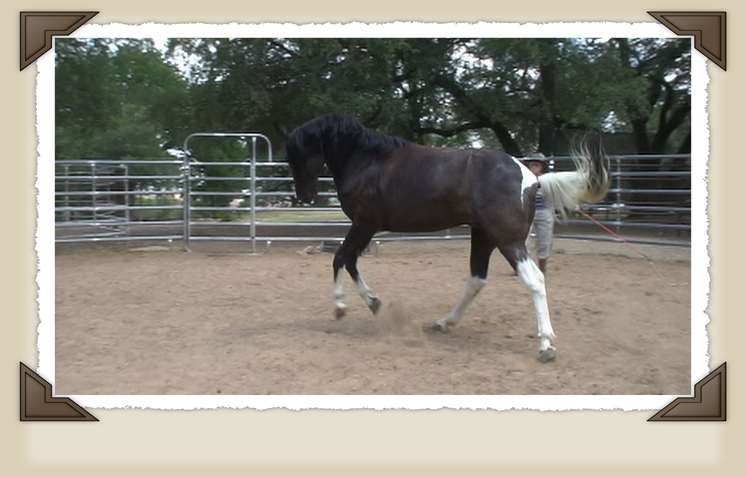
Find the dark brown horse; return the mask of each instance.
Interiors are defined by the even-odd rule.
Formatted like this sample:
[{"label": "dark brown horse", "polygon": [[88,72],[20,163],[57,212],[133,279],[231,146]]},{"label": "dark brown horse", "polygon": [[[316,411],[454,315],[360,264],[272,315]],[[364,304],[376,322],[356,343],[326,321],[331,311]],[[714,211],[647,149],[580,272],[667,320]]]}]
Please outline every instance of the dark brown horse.
[{"label": "dark brown horse", "polygon": [[466,224],[471,226],[470,276],[460,302],[448,315],[434,322],[430,328],[443,331],[456,324],[469,304],[485,284],[491,252],[497,247],[532,294],[536,312],[541,362],[555,359],[554,334],[550,321],[543,274],[529,257],[525,244],[533,218],[536,192],[540,186],[546,200],[563,213],[574,209],[582,201],[591,203],[604,197],[608,189],[608,161],[600,147],[584,148],[574,158],[577,171],[544,174],[539,179],[519,161],[504,152],[480,149],[458,149],[426,147],[367,129],[355,119],[347,116],[327,115],[312,120],[294,130],[287,140],[287,157],[294,178],[297,198],[305,203],[314,200],[317,194],[317,179],[325,163],[332,174],[342,209],[352,222],[345,240],[334,255],[333,264],[335,315],[340,319],[346,312],[340,268],[346,268],[370,310],[375,314],[382,303],[365,282],[357,267],[358,257],[377,231],[408,232],[430,232]]}]

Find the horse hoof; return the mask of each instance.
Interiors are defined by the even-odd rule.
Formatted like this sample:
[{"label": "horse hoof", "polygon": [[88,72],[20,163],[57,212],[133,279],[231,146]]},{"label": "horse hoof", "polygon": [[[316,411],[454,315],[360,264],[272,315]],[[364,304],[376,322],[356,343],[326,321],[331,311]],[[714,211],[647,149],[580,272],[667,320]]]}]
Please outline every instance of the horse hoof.
[{"label": "horse hoof", "polygon": [[550,362],[555,360],[557,356],[557,351],[553,348],[549,348],[545,350],[540,350],[538,360],[543,363],[545,363]]},{"label": "horse hoof", "polygon": [[380,299],[376,297],[372,297],[368,306],[371,311],[374,315],[376,315],[378,311],[379,311],[382,305],[382,303]]},{"label": "horse hoof", "polygon": [[447,323],[441,323],[437,321],[431,323],[423,325],[423,330],[427,332],[433,332],[448,333],[449,329]]},{"label": "horse hoof", "polygon": [[336,320],[340,320],[342,318],[346,315],[346,308],[342,307],[336,307],[334,313],[335,318]]}]

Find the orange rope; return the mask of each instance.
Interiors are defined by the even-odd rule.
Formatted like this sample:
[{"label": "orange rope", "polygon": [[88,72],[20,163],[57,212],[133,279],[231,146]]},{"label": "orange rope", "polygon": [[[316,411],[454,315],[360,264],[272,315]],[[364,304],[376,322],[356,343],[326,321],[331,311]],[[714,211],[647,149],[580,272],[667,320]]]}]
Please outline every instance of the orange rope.
[{"label": "orange rope", "polygon": [[631,249],[646,259],[650,260],[650,258],[640,250],[632,245],[632,244],[623,237],[612,230],[582,210],[578,210],[580,213],[582,215],[597,225],[618,241],[621,241]]},{"label": "orange rope", "polygon": [[651,266],[654,271],[658,276],[661,280],[665,281],[665,279],[660,273],[655,266],[651,258],[649,257],[638,248],[633,246],[632,244],[623,237],[612,230],[582,210],[578,210],[579,213],[601,228],[614,238],[624,244],[647,260]]}]

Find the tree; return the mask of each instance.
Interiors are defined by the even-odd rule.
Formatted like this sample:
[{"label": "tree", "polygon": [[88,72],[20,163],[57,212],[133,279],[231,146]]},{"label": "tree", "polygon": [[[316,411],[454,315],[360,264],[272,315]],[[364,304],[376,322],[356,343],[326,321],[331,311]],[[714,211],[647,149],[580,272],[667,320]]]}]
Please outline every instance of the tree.
[{"label": "tree", "polygon": [[186,92],[186,84],[175,69],[165,64],[159,51],[148,40],[114,40],[102,39],[88,40],[69,38],[58,40],[56,48],[56,157],[77,159],[89,157],[122,158],[165,157],[162,138],[170,134],[164,126],[183,100]]},{"label": "tree", "polygon": [[628,80],[636,80],[644,85],[644,94],[626,98],[624,112],[634,132],[638,153],[661,153],[673,150],[679,152],[689,150],[690,133],[679,132],[679,136],[683,136],[678,145],[669,144],[676,132],[684,129],[688,130],[691,106],[690,49],[688,40],[650,39],[632,39],[620,38],[613,42],[618,54],[623,77]]},{"label": "tree", "polygon": [[170,39],[164,54],[148,40],[61,40],[58,44],[57,116],[58,157],[105,156],[162,156],[167,149],[180,147],[187,134],[196,131],[257,131],[268,135],[279,155],[291,129],[318,115],[335,112],[357,115],[367,126],[426,144],[497,147],[517,156],[536,149],[549,154],[561,149],[568,136],[587,129],[634,133],[638,153],[688,150],[690,66],[688,41],[677,39],[473,39],[465,38],[395,39],[268,39],[220,38],[212,39]]}]

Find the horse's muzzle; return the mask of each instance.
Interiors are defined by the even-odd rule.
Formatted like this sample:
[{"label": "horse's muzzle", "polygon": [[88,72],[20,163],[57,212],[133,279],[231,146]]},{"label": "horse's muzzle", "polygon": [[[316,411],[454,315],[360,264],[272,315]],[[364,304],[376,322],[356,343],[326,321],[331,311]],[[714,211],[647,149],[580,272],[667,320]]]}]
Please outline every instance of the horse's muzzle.
[{"label": "horse's muzzle", "polygon": [[296,191],[296,196],[301,202],[306,203],[312,203],[316,200],[317,196],[317,192],[313,190],[309,191],[301,191]]}]

